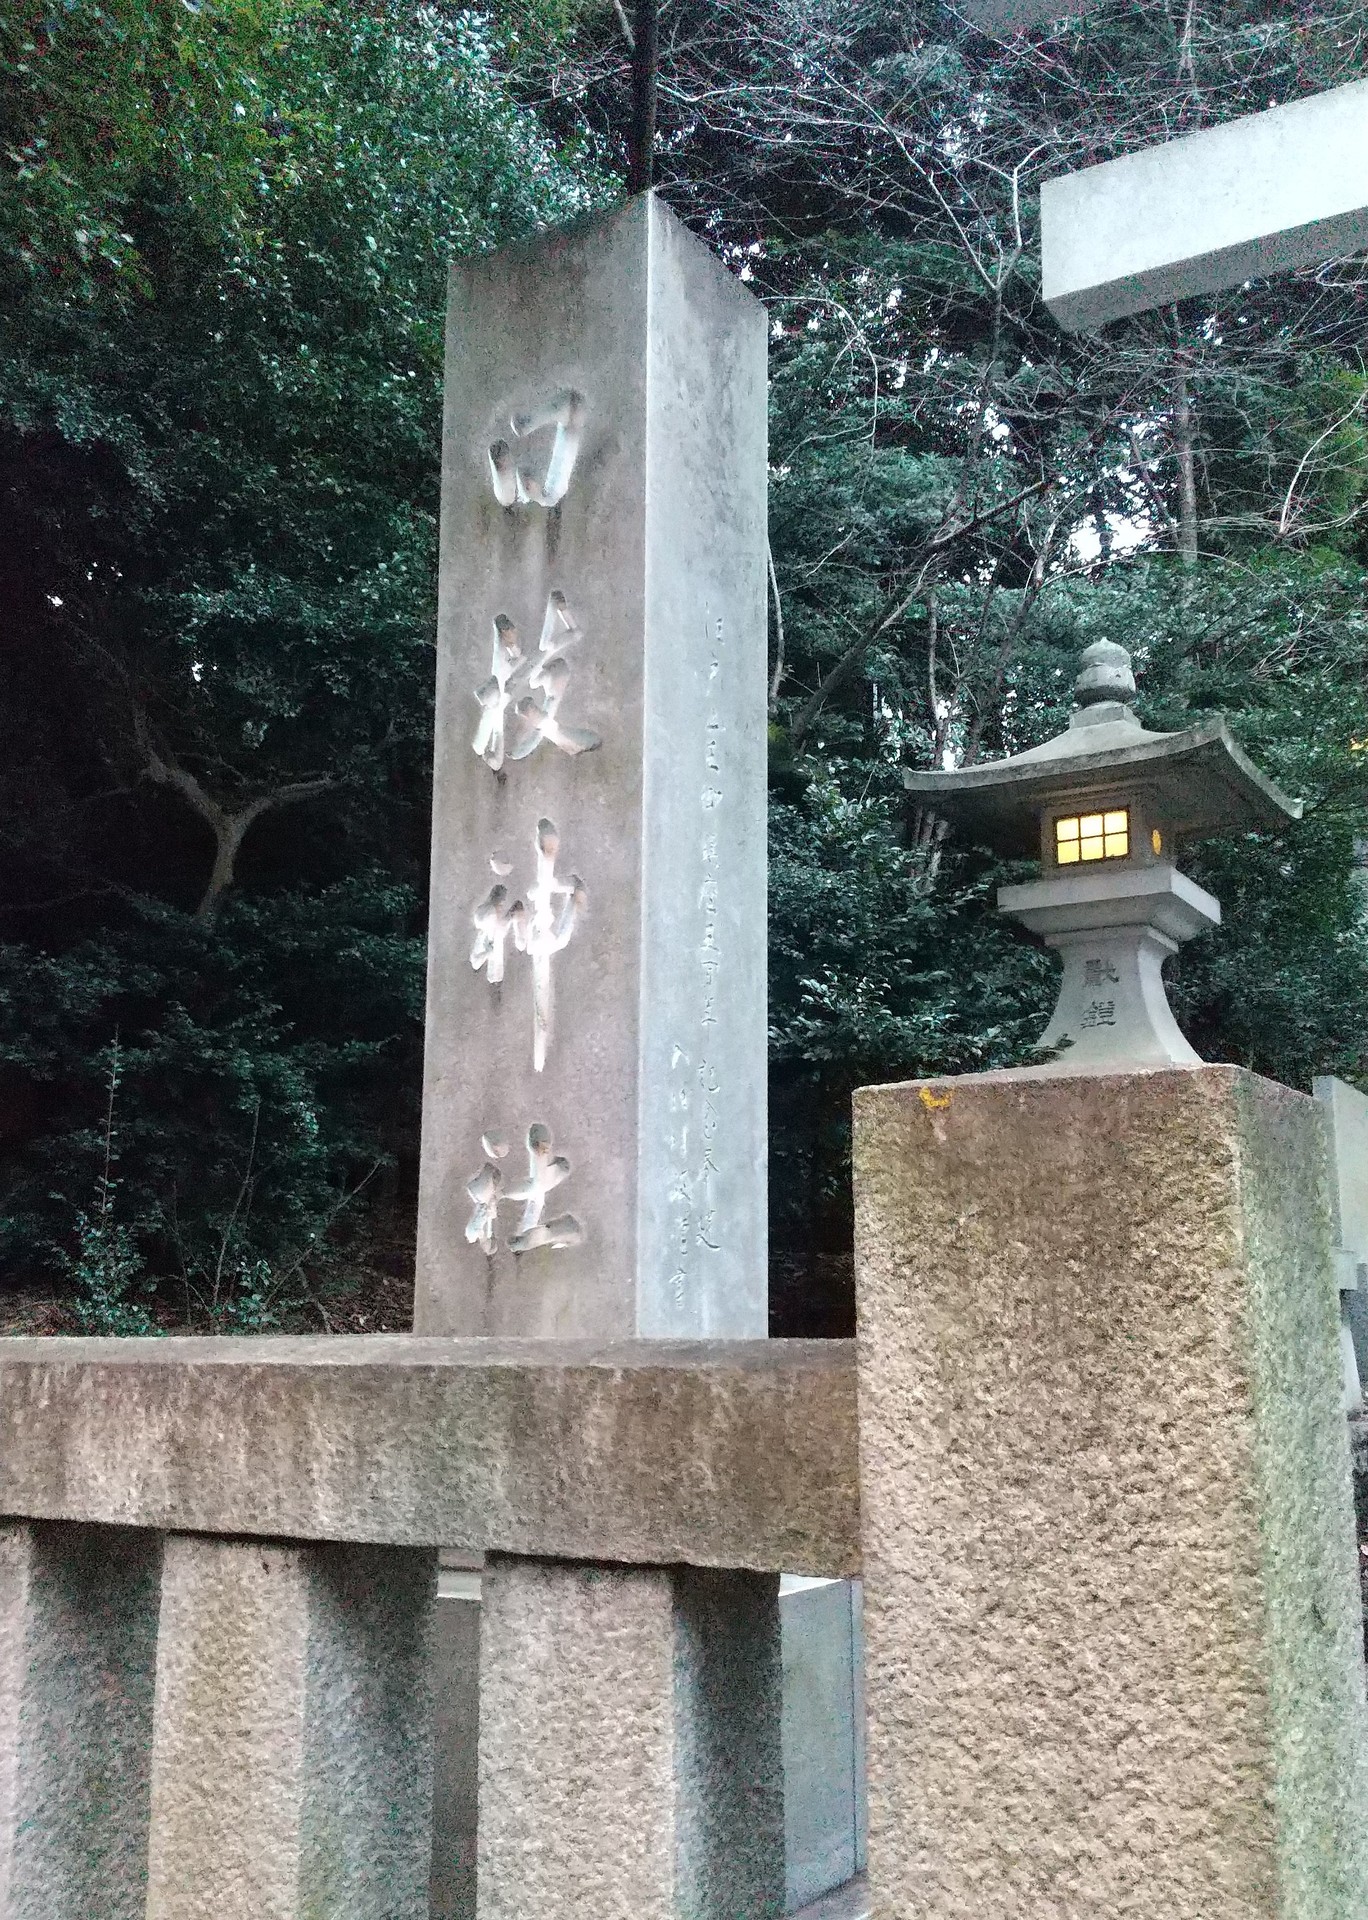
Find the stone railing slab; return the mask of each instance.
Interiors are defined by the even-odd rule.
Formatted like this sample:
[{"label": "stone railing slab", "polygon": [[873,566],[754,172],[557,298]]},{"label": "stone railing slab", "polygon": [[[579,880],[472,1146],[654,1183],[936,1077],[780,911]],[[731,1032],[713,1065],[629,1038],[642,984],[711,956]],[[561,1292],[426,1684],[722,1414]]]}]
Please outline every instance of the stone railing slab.
[{"label": "stone railing slab", "polygon": [[0,1340],[0,1515],[217,1534],[465,1549],[580,1560],[846,1575],[859,1570],[854,1343],[785,1341],[596,1343],[382,1336]]}]

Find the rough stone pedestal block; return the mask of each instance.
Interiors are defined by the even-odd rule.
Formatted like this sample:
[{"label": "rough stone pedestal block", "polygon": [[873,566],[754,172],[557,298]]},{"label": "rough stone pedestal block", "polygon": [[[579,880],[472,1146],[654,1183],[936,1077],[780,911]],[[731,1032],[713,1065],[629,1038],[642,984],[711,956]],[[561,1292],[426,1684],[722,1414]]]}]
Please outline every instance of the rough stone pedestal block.
[{"label": "rough stone pedestal block", "polygon": [[0,1914],[9,1920],[139,1920],[144,1910],[160,1541],[158,1536],[97,1527],[13,1524],[0,1527]]},{"label": "rough stone pedestal block", "polygon": [[479,1920],[777,1920],[785,1905],[778,1582],[776,1576],[692,1570],[629,1569],[495,1558],[486,1566],[481,1637],[480,1788],[478,1902]]},{"label": "rough stone pedestal block", "polygon": [[436,1585],[436,1552],[332,1546],[292,1546],[173,1535],[166,1543],[157,1673],[147,1920],[426,1920],[431,1838],[430,1624]]},{"label": "rough stone pedestal block", "polygon": [[1339,1920],[1368,1913],[1364,1676],[1322,1119],[1313,1101],[1230,1067],[1073,1077],[1015,1074],[866,1090],[856,1097],[857,1268],[872,1892],[875,1920],[1135,1914],[1181,1920]]}]

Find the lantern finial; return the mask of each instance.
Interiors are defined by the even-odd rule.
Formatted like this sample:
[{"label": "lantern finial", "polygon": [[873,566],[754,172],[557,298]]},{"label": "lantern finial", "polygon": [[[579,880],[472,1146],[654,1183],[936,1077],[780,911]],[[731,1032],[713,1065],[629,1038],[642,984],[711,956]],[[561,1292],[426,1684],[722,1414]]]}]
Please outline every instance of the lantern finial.
[{"label": "lantern finial", "polygon": [[1104,702],[1135,703],[1137,691],[1130,655],[1126,649],[1111,641],[1101,640],[1088,646],[1080,655],[1080,669],[1075,685],[1075,699],[1078,706],[1087,707]]}]

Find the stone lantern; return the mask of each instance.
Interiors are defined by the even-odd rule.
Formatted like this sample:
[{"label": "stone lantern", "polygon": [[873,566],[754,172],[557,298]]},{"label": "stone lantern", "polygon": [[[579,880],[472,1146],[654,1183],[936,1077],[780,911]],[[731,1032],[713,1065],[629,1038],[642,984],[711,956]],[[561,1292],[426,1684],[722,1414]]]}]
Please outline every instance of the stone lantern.
[{"label": "stone lantern", "polygon": [[999,889],[998,906],[1062,952],[1063,973],[1057,1005],[1039,1046],[1063,1051],[1067,1068],[1194,1064],[1200,1059],[1179,1030],[1167,1001],[1161,968],[1179,944],[1221,921],[1219,901],[1180,872],[1173,861],[1177,843],[1225,830],[1278,830],[1303,809],[1256,770],[1219,717],[1178,733],[1146,731],[1132,710],[1137,691],[1127,651],[1105,640],[1085,649],[1075,689],[1076,704],[1068,730],[1043,745],[996,762],[956,770],[905,773],[905,784],[921,805],[974,841],[1004,855],[1039,857],[1041,879]]}]

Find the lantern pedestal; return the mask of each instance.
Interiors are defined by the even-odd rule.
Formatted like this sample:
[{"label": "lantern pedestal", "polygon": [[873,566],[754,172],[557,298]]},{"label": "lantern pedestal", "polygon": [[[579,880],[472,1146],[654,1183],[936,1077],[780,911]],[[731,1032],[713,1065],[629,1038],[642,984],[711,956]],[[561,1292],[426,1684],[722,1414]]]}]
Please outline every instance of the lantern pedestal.
[{"label": "lantern pedestal", "polygon": [[998,906],[1062,953],[1063,976],[1056,1008],[1039,1045],[1044,1050],[1061,1050],[1060,1070],[1197,1064],[1200,1060],[1179,1029],[1167,1001],[1161,966],[1182,942],[1221,922],[1219,902],[1166,861],[1147,866],[1095,870],[999,889]]}]

